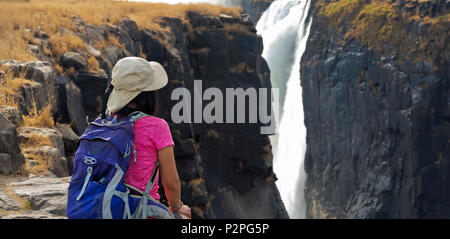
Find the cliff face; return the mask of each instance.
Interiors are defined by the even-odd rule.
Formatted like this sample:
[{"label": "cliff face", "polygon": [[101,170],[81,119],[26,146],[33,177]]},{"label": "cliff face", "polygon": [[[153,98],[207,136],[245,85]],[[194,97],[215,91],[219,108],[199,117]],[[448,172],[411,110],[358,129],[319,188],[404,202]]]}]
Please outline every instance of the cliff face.
[{"label": "cliff face", "polygon": [[450,217],[450,173],[449,150],[450,121],[449,68],[449,2],[444,0],[410,1],[320,1],[314,1],[310,13],[313,17],[310,34],[301,64],[301,82],[303,89],[303,101],[307,131],[307,152],[305,157],[307,217],[312,218],[431,218]]},{"label": "cliff face", "polygon": [[[270,87],[269,70],[265,61],[261,56],[262,42],[248,16],[234,17],[226,15],[214,16],[202,15],[192,11],[187,13],[185,19],[164,17],[159,20],[160,30],[142,29],[133,21],[126,18],[116,24],[98,25],[90,24],[75,16],[71,16],[74,31],[62,27],[58,30],[63,34],[77,36],[82,39],[84,47],[63,52],[57,57],[47,51],[55,51],[55,46],[49,39],[49,33],[36,30],[33,41],[40,43],[30,45],[34,52],[51,70],[50,88],[56,92],[52,107],[52,111],[65,147],[61,150],[67,159],[65,176],[69,174],[72,166],[74,148],[73,131],[80,135],[87,126],[86,115],[92,121],[100,112],[102,104],[102,96],[108,84],[111,70],[119,59],[126,56],[141,56],[161,63],[167,71],[169,78],[169,84],[157,93],[157,101],[158,117],[164,118],[169,124],[175,144],[175,155],[182,186],[182,199],[186,204],[191,205],[194,218],[284,218],[288,217],[274,182],[275,178],[272,171],[272,157],[269,136],[261,135],[259,125],[237,124],[173,123],[171,117],[171,108],[179,102],[171,100],[172,91],[179,87],[186,87],[193,95],[194,79],[202,79],[203,89],[210,87],[217,87],[225,92],[225,88],[252,87],[257,88]],[[22,63],[4,60],[1,64],[18,75],[22,65],[27,69],[33,69]],[[48,94],[32,96],[44,102],[49,102]],[[23,158],[18,151],[17,164],[23,163]],[[1,170],[9,174],[19,167],[15,165],[14,170]],[[17,137],[13,132],[4,137]],[[1,155],[6,154],[2,142]],[[24,110],[31,107],[24,102]],[[41,110],[45,106],[39,105],[37,110]],[[29,76],[25,78],[36,81],[33,77]],[[19,115],[28,113],[23,110]],[[40,85],[39,89],[47,87]]]},{"label": "cliff face", "polygon": [[270,5],[273,1],[274,0],[219,0],[219,3],[224,4],[230,6],[239,6],[243,8],[249,15],[253,22],[256,24],[264,12]]}]

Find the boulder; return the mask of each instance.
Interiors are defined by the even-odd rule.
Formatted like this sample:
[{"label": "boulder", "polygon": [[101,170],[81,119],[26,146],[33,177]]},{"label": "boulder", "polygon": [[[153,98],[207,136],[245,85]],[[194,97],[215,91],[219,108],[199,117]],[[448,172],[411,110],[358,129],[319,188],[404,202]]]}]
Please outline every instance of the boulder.
[{"label": "boulder", "polygon": [[67,52],[63,54],[61,58],[61,61],[64,67],[69,68],[73,66],[76,71],[87,71],[88,67],[88,65],[87,60],[85,56],[79,53],[73,52]]},{"label": "boulder", "polygon": [[0,114],[4,115],[3,116],[17,127],[22,123],[22,116],[18,109],[16,107],[10,106],[0,106]]},{"label": "boulder", "polygon": [[105,29],[92,24],[88,24],[85,28],[85,32],[86,42],[90,44],[90,45],[94,45],[99,42],[103,41],[105,36]]},{"label": "boulder", "polygon": [[83,107],[87,116],[88,116],[90,121],[91,121],[98,117],[101,112],[103,103],[103,97],[106,89],[108,85],[109,81],[108,79],[95,74],[87,73],[78,73],[75,77],[74,81],[76,85],[81,89],[82,97]]},{"label": "boulder", "polygon": [[25,127],[21,127],[17,129],[19,137],[19,142],[26,145],[26,144],[30,142],[30,138],[32,141],[32,137],[37,135],[49,139],[52,147],[56,148],[63,156],[65,153],[62,134],[58,131],[54,129],[45,128]]},{"label": "boulder", "polygon": [[109,78],[111,76],[111,72],[114,66],[118,60],[127,56],[130,56],[130,54],[119,47],[115,45],[109,45],[102,50],[102,55],[100,55],[98,59],[101,70],[102,68],[107,74]]},{"label": "boulder", "polygon": [[42,61],[37,61],[33,62],[29,62],[25,64],[26,68],[26,72],[25,77],[26,79],[30,79],[38,82],[42,84],[43,85],[43,89],[46,91],[47,95],[47,99],[53,99],[53,98],[55,94],[55,89],[54,87],[56,79],[56,75],[55,70],[52,65],[51,63]]},{"label": "boulder", "polygon": [[64,156],[57,148],[50,146],[44,146],[37,148],[27,148],[23,149],[23,153],[27,156],[29,164],[25,167],[28,169],[31,169],[39,164],[37,160],[44,160],[47,167],[48,167],[48,171],[52,173],[58,177],[65,177],[69,176],[69,172],[67,159]]},{"label": "boulder", "polygon": [[58,131],[59,131],[62,136],[64,145],[64,149],[66,154],[73,154],[75,151],[78,143],[79,137],[72,129],[70,125],[64,124],[58,124],[57,122],[56,127]]},{"label": "boulder", "polygon": [[139,30],[137,25],[133,20],[126,18],[119,23],[118,30],[117,34],[118,34],[119,41],[125,45],[125,49],[131,54],[137,56],[140,54],[140,35]]},{"label": "boulder", "polygon": [[[37,165],[39,163],[36,160],[40,159],[45,161],[49,171],[59,177],[64,177],[69,175],[68,164],[67,160],[65,157],[65,150],[63,142],[63,135],[56,130],[45,128],[22,127],[18,129],[19,135],[19,139],[22,145],[22,152],[27,156],[29,164],[25,166],[30,169]],[[51,145],[40,144],[37,140],[36,136],[49,139]]]},{"label": "boulder", "polygon": [[9,175],[13,173],[13,169],[11,156],[9,154],[1,153],[0,154],[0,174],[7,175]]},{"label": "boulder", "polygon": [[81,135],[87,127],[88,125],[86,121],[86,116],[85,111],[83,105],[83,100],[80,88],[72,81],[71,81],[65,85],[67,112],[70,118],[71,126],[75,131],[79,135]]},{"label": "boulder", "polygon": [[[29,178],[23,181],[7,183],[7,186],[10,191],[27,202],[26,208],[19,210],[20,204],[0,190],[0,199],[6,199],[9,210],[9,214],[2,216],[0,214],[0,218],[19,219],[19,218],[28,219],[46,218],[51,219],[61,219],[66,218],[67,193],[70,177],[62,178],[56,178],[49,176],[40,176],[30,175]],[[17,209],[17,213],[13,211]]]},{"label": "boulder", "polygon": [[[31,81],[31,83],[22,85],[20,94],[19,103],[19,107],[22,113],[22,114],[26,115],[31,113],[35,106],[38,112],[48,105],[50,100],[47,89],[45,89],[43,84],[36,81]],[[54,109],[56,107],[51,107]]]},{"label": "boulder", "polygon": [[40,61],[24,62],[12,60],[2,60],[0,64],[13,72],[15,77],[24,77],[24,78],[32,81],[32,83],[23,85],[20,93],[18,94],[17,99],[19,102],[19,107],[23,114],[28,114],[29,110],[32,109],[35,103],[38,110],[47,105],[52,105],[52,112],[55,112],[56,108],[56,104],[52,103],[56,100],[55,96],[56,92],[54,86],[56,82],[56,75],[55,70],[50,62]]},{"label": "boulder", "polygon": [[1,114],[0,115],[0,154],[2,154],[2,162],[9,166],[2,165],[1,173],[8,175],[16,171],[24,164],[25,160],[23,156],[19,147],[19,142],[17,134],[16,127]]},{"label": "boulder", "polygon": [[13,210],[19,210],[21,206],[20,205],[20,204],[11,197],[4,191],[1,188],[0,190],[0,210],[8,210],[6,211]]}]

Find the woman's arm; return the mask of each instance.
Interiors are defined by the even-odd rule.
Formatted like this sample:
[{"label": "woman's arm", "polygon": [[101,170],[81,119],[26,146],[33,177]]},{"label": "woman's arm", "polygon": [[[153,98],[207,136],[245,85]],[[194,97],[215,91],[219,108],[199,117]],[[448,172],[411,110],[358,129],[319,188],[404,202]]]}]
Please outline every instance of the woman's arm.
[{"label": "woman's arm", "polygon": [[162,183],[164,187],[165,193],[169,203],[169,208],[178,212],[190,218],[190,208],[184,205],[182,207],[181,195],[180,182],[176,166],[173,149],[173,146],[169,146],[158,150],[158,157],[160,165],[160,171],[161,175]]}]

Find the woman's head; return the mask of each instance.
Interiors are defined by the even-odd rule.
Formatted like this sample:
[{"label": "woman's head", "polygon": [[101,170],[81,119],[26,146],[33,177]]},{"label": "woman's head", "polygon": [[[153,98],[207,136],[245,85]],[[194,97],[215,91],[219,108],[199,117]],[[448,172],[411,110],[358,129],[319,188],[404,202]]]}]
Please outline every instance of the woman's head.
[{"label": "woman's head", "polygon": [[118,61],[112,71],[112,79],[111,84],[113,87],[107,103],[107,108],[109,112],[124,115],[131,110],[136,111],[143,111],[144,113],[151,114],[155,108],[155,101],[156,99],[154,91],[162,88],[167,84],[168,80],[167,74],[162,66],[156,62],[149,62],[142,58],[136,57],[127,57]]},{"label": "woman's head", "polygon": [[144,113],[149,115],[153,115],[155,113],[156,101],[156,96],[155,91],[145,91],[147,92],[142,92],[137,96],[129,103],[127,105],[117,112],[118,114],[123,116],[127,116],[136,111],[140,111]]}]

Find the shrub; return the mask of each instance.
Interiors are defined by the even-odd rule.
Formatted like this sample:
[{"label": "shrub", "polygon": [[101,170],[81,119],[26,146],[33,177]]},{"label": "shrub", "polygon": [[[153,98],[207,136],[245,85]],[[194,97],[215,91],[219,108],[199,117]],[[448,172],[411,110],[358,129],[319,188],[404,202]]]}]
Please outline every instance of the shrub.
[{"label": "shrub", "polygon": [[41,111],[38,111],[36,104],[32,104],[34,105],[29,115],[23,116],[23,125],[26,126],[42,128],[54,128],[54,123],[53,116],[51,112],[51,105],[48,105],[44,107]]}]

